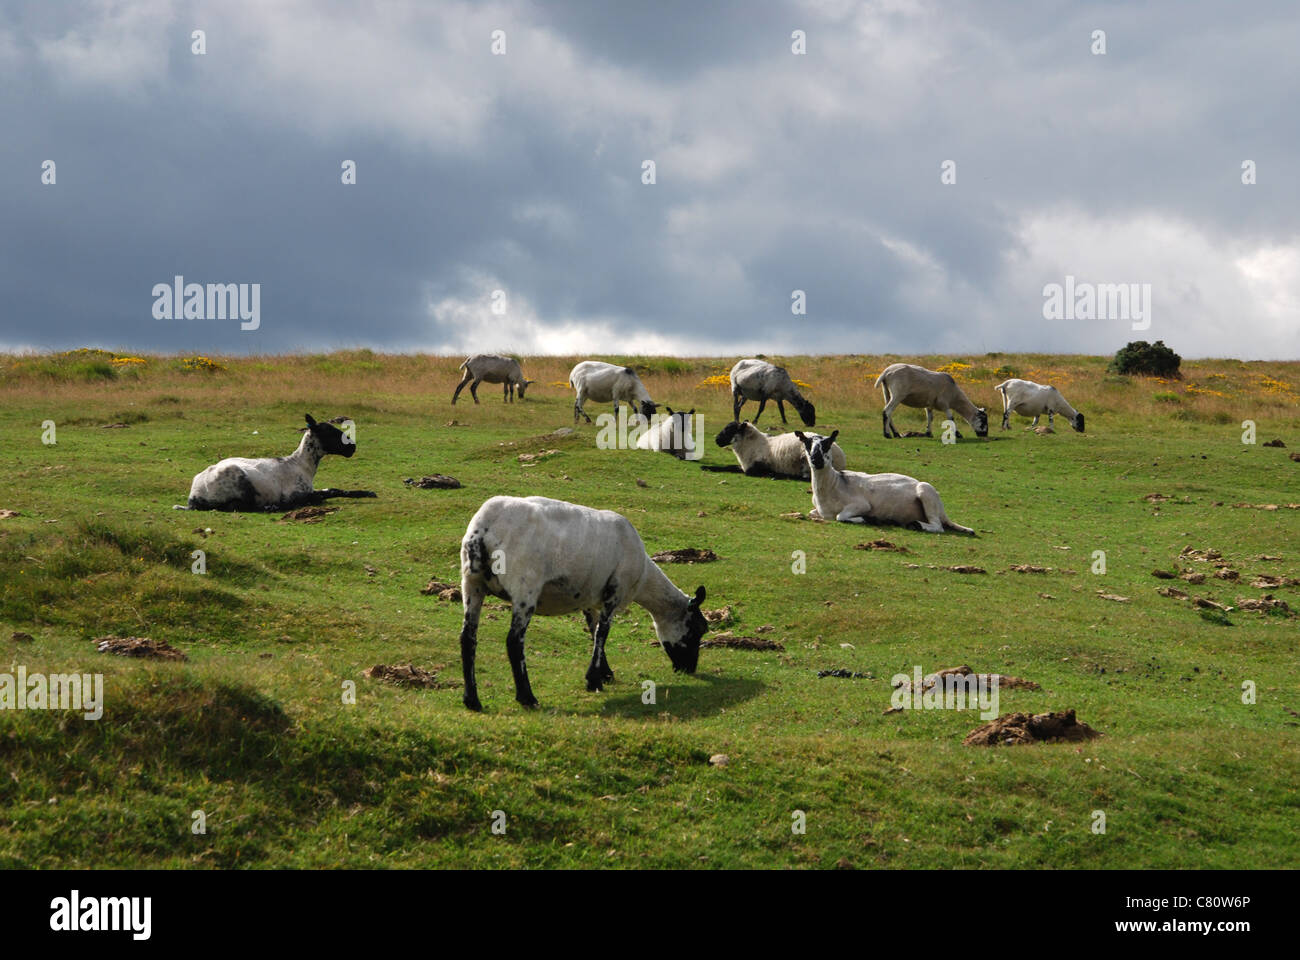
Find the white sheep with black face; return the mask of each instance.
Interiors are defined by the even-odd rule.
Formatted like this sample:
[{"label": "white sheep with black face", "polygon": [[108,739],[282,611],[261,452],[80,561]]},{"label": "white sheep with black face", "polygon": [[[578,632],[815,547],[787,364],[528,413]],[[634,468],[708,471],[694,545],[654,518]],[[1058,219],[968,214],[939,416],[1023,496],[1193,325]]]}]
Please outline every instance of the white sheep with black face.
[{"label": "white sheep with black face", "polygon": [[193,478],[187,505],[179,509],[233,511],[286,510],[332,497],[375,497],[370,491],[314,490],[313,483],[321,458],[330,454],[351,458],[357,446],[350,436],[332,423],[318,423],[308,414],[305,418],[308,425],[297,448],[290,456],[270,458],[228,458],[206,468]]},{"label": "white sheep with black face", "polygon": [[475,404],[479,403],[477,396],[477,388],[480,382],[498,383],[503,385],[503,401],[513,402],[516,388],[520,400],[524,399],[526,389],[536,381],[523,378],[519,361],[513,358],[499,355],[478,354],[468,358],[459,367],[464,371],[462,379],[455,389],[452,400],[454,406],[463,388],[468,384]]},{"label": "white sheep with black face", "polygon": [[[733,421],[725,426],[715,439],[718,446],[731,448],[743,472],[749,476],[770,476],[809,479],[810,473],[802,442],[794,432],[770,437],[748,421],[739,422]],[[836,443],[831,446],[831,463],[837,469],[844,470],[846,459],[843,450]],[[817,433],[806,436],[819,439]]]},{"label": "white sheep with black face", "polygon": [[591,418],[585,413],[584,404],[588,399],[602,403],[613,402],[616,416],[620,402],[626,403],[648,421],[657,408],[649,393],[635,372],[629,367],[622,367],[599,361],[583,361],[574,366],[569,376],[569,385],[576,390],[574,409],[574,423],[581,415],[591,424]]},{"label": "white sheep with black face", "polygon": [[785,369],[759,359],[752,358],[739,360],[731,369],[729,377],[733,396],[733,419],[738,421],[741,408],[747,400],[759,401],[759,408],[752,421],[756,424],[769,398],[775,400],[783,423],[787,423],[784,404],[787,400],[794,406],[805,426],[811,427],[816,425],[815,406],[803,397]]},{"label": "white sheep with black face", "polygon": [[854,523],[883,523],[917,527],[926,532],[941,533],[946,529],[974,536],[974,530],[951,521],[935,488],[930,484],[905,475],[891,473],[875,474],[838,470],[830,464],[830,451],[838,434],[837,429],[827,438],[814,439],[795,431],[803,444],[812,475],[813,504],[822,519]]},{"label": "white sheep with black face", "polygon": [[874,386],[881,389],[886,402],[882,416],[884,436],[888,439],[900,436],[892,421],[892,413],[900,404],[925,409],[927,418],[925,436],[931,436],[933,413],[936,409],[947,413],[948,419],[953,419],[954,411],[969,421],[978,437],[986,437],[988,432],[988,419],[986,410],[973,404],[949,374],[931,370],[912,364],[896,363],[887,367],[876,380]]},{"label": "white sheep with black face", "polygon": [[1004,404],[1002,429],[1009,429],[1009,416],[1013,413],[1034,417],[1031,426],[1038,426],[1040,416],[1045,413],[1049,416],[1049,426],[1053,426],[1055,414],[1060,414],[1067,418],[1075,431],[1084,432],[1084,416],[1073,408],[1055,387],[1021,379],[1011,378],[995,386],[1002,396]]},{"label": "white sheep with black face", "polygon": [[648,556],[640,536],[627,519],[614,512],[536,496],[526,497],[494,496],[484,503],[469,522],[460,548],[464,618],[460,640],[464,682],[464,703],[470,710],[481,710],[475,675],[477,633],[483,599],[489,594],[509,601],[513,611],[506,644],[514,679],[516,700],[528,708],[538,705],[528,678],[524,652],[525,635],[532,617],[583,612],[594,645],[586,676],[587,689],[595,692],[614,679],[604,653],[612,617],[633,602],[649,611],[660,643],[677,671],[696,672],[701,639],[708,626],[699,608],[706,595],[702,585],[691,598],[678,589]]}]

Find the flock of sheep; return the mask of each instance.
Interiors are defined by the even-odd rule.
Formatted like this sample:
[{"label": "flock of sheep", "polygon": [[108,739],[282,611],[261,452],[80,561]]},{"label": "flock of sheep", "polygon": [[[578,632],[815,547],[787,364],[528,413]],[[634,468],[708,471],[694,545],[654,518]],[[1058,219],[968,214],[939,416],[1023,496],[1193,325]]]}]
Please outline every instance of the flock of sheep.
[{"label": "flock of sheep", "polygon": [[[460,639],[466,708],[481,710],[475,674],[477,634],[482,604],[488,594],[510,602],[512,613],[506,644],[519,704],[537,706],[528,676],[523,642],[532,617],[583,612],[593,644],[586,689],[595,691],[614,678],[604,650],[613,616],[634,602],[650,612],[658,640],[677,671],[694,673],[707,624],[701,610],[705,587],[688,596],[675,586],[649,556],[637,531],[621,514],[543,497],[493,496],[470,519],[460,547],[464,617]],[[902,474],[848,471],[836,430],[828,437],[797,431],[769,437],[755,426],[769,400],[775,401],[784,424],[788,402],[808,428],[816,425],[816,411],[784,369],[759,359],[742,359],[730,371],[734,419],[716,436],[717,445],[731,448],[746,476],[787,476],[811,481],[813,505],[820,517],[844,522],[898,524],[936,533],[948,530],[973,536],[974,530],[951,521],[933,485]],[[338,496],[375,496],[369,491],[314,490],[313,481],[320,460],[329,453],[351,457],[356,445],[349,432],[307,416],[302,441],[290,456],[264,459],[227,458],[194,476],[187,505],[178,509],[245,511],[284,510]],[[568,382],[575,391],[574,422],[585,416],[584,402],[627,404],[650,423],[637,446],[682,456],[696,444],[690,427],[694,410],[657,417],[658,406],[632,368],[585,360],[572,369]],[[886,368],[875,382],[886,400],[881,423],[886,439],[900,436],[891,419],[899,404],[927,410],[926,436],[930,436],[934,411],[963,417],[980,437],[988,436],[987,410],[972,403],[949,374],[899,362]],[[1003,430],[1012,413],[1038,418],[1060,414],[1082,433],[1085,420],[1054,387],[1011,378],[996,386],[1003,401]],[[475,403],[480,382],[502,384],[504,400],[523,399],[528,385],[517,360],[494,355],[468,357],[451,403],[468,384]],[[747,401],[759,403],[753,422],[738,419]]]}]

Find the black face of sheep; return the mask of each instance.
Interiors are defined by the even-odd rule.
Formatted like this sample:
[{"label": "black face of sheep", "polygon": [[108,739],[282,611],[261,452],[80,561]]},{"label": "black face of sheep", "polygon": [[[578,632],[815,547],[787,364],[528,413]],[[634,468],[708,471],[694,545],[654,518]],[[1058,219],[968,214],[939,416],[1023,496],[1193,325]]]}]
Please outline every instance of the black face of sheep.
[{"label": "black face of sheep", "polygon": [[537,382],[534,380],[525,379],[517,385],[516,389],[519,399],[524,399],[527,387]]},{"label": "black face of sheep", "polygon": [[305,417],[309,429],[325,453],[350,457],[355,453],[356,445],[342,430],[330,423],[319,423],[308,413]]},{"label": "black face of sheep", "polygon": [[688,603],[686,615],[684,636],[676,643],[662,645],[671,660],[675,672],[695,673],[698,662],[701,639],[709,627],[700,609],[706,594],[705,587],[701,585]]},{"label": "black face of sheep", "polygon": [[1084,420],[1084,415],[1081,413],[1077,413],[1075,418],[1072,422],[1073,428],[1078,432],[1083,433],[1085,429]]},{"label": "black face of sheep", "polygon": [[976,416],[973,424],[975,431],[977,437],[987,437],[988,433],[988,417],[985,408],[977,408]]},{"label": "black face of sheep", "polygon": [[815,440],[806,436],[801,432],[795,430],[795,435],[799,438],[808,454],[809,460],[813,469],[822,469],[829,459],[831,450],[839,433],[838,428],[828,437],[819,438]]},{"label": "black face of sheep", "polygon": [[648,421],[655,413],[657,408],[657,404],[651,401],[640,401],[640,411],[642,416]]},{"label": "black face of sheep", "polygon": [[812,402],[805,400],[796,400],[792,402],[796,408],[803,423],[807,427],[812,427],[816,425],[816,416],[815,407]]},{"label": "black face of sheep", "polygon": [[719,433],[715,439],[716,444],[720,447],[725,447],[731,444],[739,434],[742,425],[736,421],[732,421],[725,426]]}]

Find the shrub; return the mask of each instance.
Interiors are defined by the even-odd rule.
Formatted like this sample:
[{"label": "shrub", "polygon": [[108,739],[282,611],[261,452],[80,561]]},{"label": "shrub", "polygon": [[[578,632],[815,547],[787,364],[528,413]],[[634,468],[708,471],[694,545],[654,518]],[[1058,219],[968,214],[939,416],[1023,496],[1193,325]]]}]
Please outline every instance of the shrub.
[{"label": "shrub", "polygon": [[1108,367],[1110,371],[1122,374],[1136,374],[1167,377],[1180,377],[1181,357],[1158,340],[1153,344],[1143,341],[1130,342],[1125,347],[1118,351]]},{"label": "shrub", "polygon": [[1181,403],[1181,399],[1176,392],[1162,391],[1153,394],[1153,399],[1158,402],[1171,403]]},{"label": "shrub", "polygon": [[994,370],[993,375],[1001,380],[1012,379],[1020,379],[1020,371],[1008,365],[1003,365]]}]

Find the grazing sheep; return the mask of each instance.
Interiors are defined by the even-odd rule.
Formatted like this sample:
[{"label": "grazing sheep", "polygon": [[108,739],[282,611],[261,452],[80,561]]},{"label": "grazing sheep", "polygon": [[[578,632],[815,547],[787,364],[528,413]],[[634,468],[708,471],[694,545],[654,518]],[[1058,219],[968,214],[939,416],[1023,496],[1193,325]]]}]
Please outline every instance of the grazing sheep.
[{"label": "grazing sheep", "polygon": [[635,372],[630,367],[622,367],[598,361],[583,361],[574,366],[569,376],[569,384],[577,391],[574,406],[574,423],[581,414],[589,424],[591,420],[583,408],[585,401],[589,399],[599,402],[613,402],[616,416],[620,401],[636,407],[647,420],[654,414],[657,406]]},{"label": "grazing sheep", "polygon": [[914,525],[927,532],[940,533],[947,529],[973,536],[974,530],[951,521],[935,488],[930,484],[905,475],[891,473],[875,474],[838,470],[829,463],[829,455],[839,431],[835,430],[828,438],[814,439],[796,431],[796,435],[803,444],[812,475],[813,503],[822,518],[855,523],[889,523],[907,526]]},{"label": "grazing sheep", "polygon": [[696,454],[695,439],[692,433],[692,425],[695,412],[694,407],[688,412],[674,412],[671,407],[666,407],[669,416],[665,418],[656,417],[652,419],[650,427],[637,439],[636,447],[640,449],[658,451],[671,454],[682,460],[698,458]]},{"label": "grazing sheep", "polygon": [[988,421],[986,410],[975,406],[960,389],[951,375],[910,364],[896,363],[886,368],[876,380],[874,386],[881,389],[886,403],[882,416],[885,439],[901,437],[892,421],[892,412],[901,404],[925,409],[927,418],[925,436],[932,436],[931,428],[934,409],[946,411],[948,419],[954,419],[953,412],[957,412],[970,422],[978,437],[987,437]]},{"label": "grazing sheep", "polygon": [[329,453],[351,458],[356,450],[355,441],[332,423],[318,423],[308,414],[305,418],[308,425],[295,452],[287,457],[251,459],[247,458],[228,458],[206,468],[194,477],[187,504],[176,509],[235,511],[285,510],[319,502],[331,497],[375,497],[370,491],[313,490],[313,482],[320,460]]},{"label": "grazing sheep", "polygon": [[516,386],[520,400],[524,399],[526,388],[536,381],[524,379],[518,360],[500,355],[479,354],[467,358],[460,366],[464,374],[453,395],[452,404],[456,403],[458,396],[465,386],[469,384],[474,402],[478,405],[477,388],[480,382],[499,383],[503,384],[503,401],[513,402]]},{"label": "grazing sheep", "polygon": [[729,373],[733,397],[733,420],[739,420],[740,409],[747,400],[759,401],[759,409],[752,421],[756,424],[769,398],[776,400],[783,424],[788,423],[783,402],[788,401],[794,406],[805,426],[810,427],[815,426],[815,406],[802,396],[785,369],[759,359],[742,359],[735,364]]},{"label": "grazing sheep", "polygon": [[1012,378],[996,386],[1003,398],[1004,408],[1002,429],[1009,429],[1009,415],[1013,413],[1034,417],[1031,426],[1037,427],[1041,414],[1046,413],[1049,417],[1049,426],[1053,425],[1054,413],[1060,413],[1070,421],[1072,427],[1079,432],[1084,432],[1084,416],[1071,407],[1056,387],[1025,380]]},{"label": "grazing sheep", "polygon": [[614,678],[604,652],[612,617],[635,601],[650,613],[660,643],[677,671],[696,672],[701,638],[708,626],[699,608],[706,595],[702,585],[691,598],[678,589],[648,556],[641,538],[628,520],[616,513],[537,496],[526,497],[494,496],[485,502],[470,521],[461,544],[462,587],[464,619],[460,640],[464,680],[463,702],[470,710],[481,710],[474,673],[477,631],[484,596],[490,594],[511,602],[512,616],[506,644],[515,684],[516,700],[528,708],[538,705],[528,678],[524,655],[524,637],[533,615],[554,616],[582,610],[593,641],[593,654],[586,674],[587,690],[595,691]]},{"label": "grazing sheep", "polygon": [[[810,474],[802,443],[796,433],[787,433],[769,437],[748,421],[740,422],[732,421],[716,436],[716,444],[721,447],[730,446],[744,473],[749,476],[765,476],[788,477],[809,480]],[[836,469],[843,470],[846,463],[845,455],[837,443],[831,447],[831,463]],[[818,438],[817,434],[809,434],[810,437]]]}]

